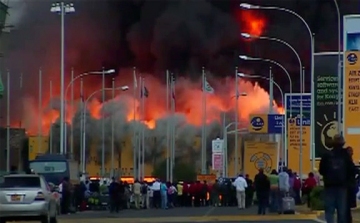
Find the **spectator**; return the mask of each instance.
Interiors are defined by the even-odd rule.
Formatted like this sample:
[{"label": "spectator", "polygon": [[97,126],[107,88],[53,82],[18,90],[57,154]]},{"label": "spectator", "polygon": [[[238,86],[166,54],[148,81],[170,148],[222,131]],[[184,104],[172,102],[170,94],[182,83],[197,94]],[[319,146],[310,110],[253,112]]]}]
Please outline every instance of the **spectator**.
[{"label": "spectator", "polygon": [[270,212],[277,212],[279,208],[278,209],[279,201],[279,179],[277,171],[274,168],[271,173],[268,177],[270,182]]},{"label": "spectator", "polygon": [[133,185],[133,192],[135,207],[136,209],[140,209],[141,193],[141,188],[142,186],[138,180],[135,180],[135,183]]},{"label": "spectator", "polygon": [[[278,205],[278,213],[282,215],[283,211],[282,199],[288,195],[290,190],[290,178],[286,167],[283,167],[282,173],[281,171],[278,176],[279,178],[279,188]],[[291,173],[291,169],[289,172]]]},{"label": "spectator", "polygon": [[245,204],[246,200],[245,191],[248,186],[246,181],[242,175],[239,175],[236,180],[235,180],[233,184],[236,189],[236,193],[237,203],[239,209],[243,209],[245,208]]},{"label": "spectator", "polygon": [[312,190],[316,187],[317,183],[313,173],[311,171],[308,175],[308,177],[305,181],[303,187],[303,194],[307,196],[307,205],[310,209],[310,195]]},{"label": "spectator", "polygon": [[340,135],[338,134],[333,137],[333,149],[322,156],[319,167],[319,172],[323,177],[324,185],[324,189],[325,217],[326,221],[330,223],[334,222],[334,218],[335,210],[337,211],[337,221],[342,223],[345,222],[352,222],[348,215],[349,208],[348,201],[348,189],[352,182],[355,177],[355,167],[353,162],[349,154],[343,147],[345,144],[345,139]]},{"label": "spectator", "polygon": [[263,169],[260,169],[258,174],[255,177],[254,183],[256,192],[256,194],[258,201],[258,214],[261,215],[265,215],[266,213],[266,209],[268,205],[269,196],[270,188],[270,182],[267,176],[263,173]]}]

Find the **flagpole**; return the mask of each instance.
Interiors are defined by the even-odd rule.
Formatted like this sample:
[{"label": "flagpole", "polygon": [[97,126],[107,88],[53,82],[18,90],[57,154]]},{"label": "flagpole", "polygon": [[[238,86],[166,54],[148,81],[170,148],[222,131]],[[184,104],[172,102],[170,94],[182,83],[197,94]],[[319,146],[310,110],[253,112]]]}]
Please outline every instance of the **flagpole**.
[{"label": "flagpole", "polygon": [[[72,160],[74,157],[74,133],[73,135],[74,129],[73,123],[74,119],[74,113],[73,115],[74,107],[74,84],[73,79],[74,81],[74,68],[72,68],[71,71],[71,106],[71,116],[70,137],[70,156]],[[65,138],[67,139],[67,134],[65,134]],[[65,115],[67,112],[68,111],[65,111]],[[66,148],[66,143],[65,146]],[[67,129],[66,127],[65,129]],[[65,116],[66,118],[66,115]]]},{"label": "flagpole", "polygon": [[[170,112],[171,116],[170,129],[170,133],[169,131],[170,137],[170,166],[169,170],[170,174],[170,182],[173,182],[173,177],[174,161],[173,156],[174,158],[174,150],[173,146],[174,138],[174,130],[173,132],[174,125],[174,121],[173,104],[172,97],[170,97]],[[173,74],[171,74],[170,77],[170,91],[172,95],[173,87]]]},{"label": "flagpole", "polygon": [[[115,129],[113,117],[114,114],[112,114],[111,119],[111,177],[114,177],[114,166],[115,158],[114,149],[115,151],[114,144],[114,127]],[[115,100],[115,78],[112,78],[112,94],[113,104]],[[120,157],[119,155],[118,157]]]},{"label": "flagpole", "polygon": [[41,137],[42,131],[42,127],[41,129],[42,121],[42,70],[40,67],[38,77],[39,80],[38,85],[39,83],[38,90],[39,90],[38,95],[38,114],[39,112],[38,119],[38,152],[39,154],[42,153],[42,135]]},{"label": "flagpole", "polygon": [[136,71],[136,67],[133,67],[133,86],[134,84],[133,89],[133,135],[132,139],[133,153],[133,175],[134,181],[137,177],[137,164],[136,166],[137,158],[137,147],[136,133],[137,129],[136,122],[136,96],[137,82]]},{"label": "flagpole", "polygon": [[238,67],[235,67],[235,86],[236,94],[235,98],[236,102],[235,107],[235,153],[234,168],[234,172],[235,176],[237,175],[239,170],[238,167],[239,156],[238,151],[238,108],[239,104],[238,101],[239,97],[238,82]]},{"label": "flagpole", "polygon": [[[20,76],[20,85],[21,97],[23,97],[23,73],[21,73]],[[19,109],[21,109],[20,113],[22,114],[24,109],[22,108],[24,108],[23,104],[21,104],[21,108]],[[22,122],[20,118],[20,120],[19,127],[22,128]]]},{"label": "flagpole", "polygon": [[169,181],[170,177],[170,137],[170,121],[172,117],[170,116],[169,107],[169,72],[167,69],[166,74],[166,106],[168,117],[167,123],[166,138],[166,180]]},{"label": "flagpole", "polygon": [[202,71],[202,114],[202,139],[201,158],[201,172],[202,174],[206,174],[206,170],[205,165],[206,167],[205,158],[205,154],[204,156],[205,150],[205,139],[206,135],[205,128],[206,121],[205,120],[206,107],[205,100],[206,100],[205,83],[206,79],[205,78],[205,69],[203,66]]},{"label": "flagpole", "polygon": [[[175,159],[176,155],[175,153],[176,149],[175,147],[176,145],[176,139],[175,124],[175,119],[173,118],[172,127],[172,159],[171,164],[172,170],[171,168],[172,176],[171,182],[173,182],[174,178]],[[175,100],[173,96],[174,96],[175,88],[175,78],[173,74],[171,76],[171,95],[172,93],[171,100],[172,104],[171,102],[172,108],[171,106],[172,112],[172,117],[174,117],[175,117]]]},{"label": "flagpole", "polygon": [[[101,176],[104,177],[105,175],[105,126],[104,115],[104,111],[102,108],[101,116],[102,120],[101,122],[102,128],[101,126],[102,131],[101,144],[102,142],[101,159]],[[105,101],[105,71],[103,67],[102,72],[102,103],[106,102]]]},{"label": "flagpole", "polygon": [[[141,156],[142,164],[142,178],[140,179],[144,180],[145,176],[145,143],[145,125],[143,125],[142,132],[142,152]],[[142,117],[144,124],[145,122],[145,89],[145,80],[146,79],[142,78],[143,87],[142,104]]]},{"label": "flagpole", "polygon": [[[50,153],[51,155],[53,152],[53,120],[51,120],[50,125],[50,135],[49,139],[50,143],[49,147]],[[52,82],[50,79],[50,93],[49,91],[50,95],[50,109],[52,112],[53,108],[53,97],[52,86]]]},{"label": "flagpole", "polygon": [[[138,179],[142,178],[141,177],[141,131],[142,125],[140,125],[138,130],[137,133],[136,142],[137,140],[137,163]],[[141,76],[140,74],[139,81],[140,85],[139,92],[140,105],[139,112],[139,120],[140,124],[142,120],[142,113],[141,115],[142,107],[142,94],[141,96],[143,89],[143,85]]]},{"label": "flagpole", "polygon": [[6,153],[7,167],[6,165],[7,172],[10,172],[10,72],[8,69],[7,74],[7,129],[6,146],[7,148]]},{"label": "flagpole", "polygon": [[84,100],[83,83],[83,79],[81,76],[80,85],[80,90],[81,106],[80,110],[81,118],[81,131],[80,131],[82,135],[81,146],[81,153],[82,173],[85,174],[86,172],[86,156],[85,145],[86,141],[85,134],[86,134],[85,121],[86,116],[85,115],[85,110],[86,108],[84,104]]}]

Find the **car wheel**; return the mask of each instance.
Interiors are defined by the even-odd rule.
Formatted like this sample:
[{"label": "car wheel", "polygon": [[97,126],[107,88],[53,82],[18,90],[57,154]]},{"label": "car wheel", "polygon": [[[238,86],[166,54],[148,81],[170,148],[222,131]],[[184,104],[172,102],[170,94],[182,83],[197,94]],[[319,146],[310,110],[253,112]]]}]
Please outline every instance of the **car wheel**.
[{"label": "car wheel", "polygon": [[51,222],[51,218],[49,214],[47,215],[42,217],[41,219],[41,223],[50,223]]},{"label": "car wheel", "polygon": [[50,222],[48,223],[57,223],[57,217],[55,216],[56,217],[52,217],[50,218]]}]

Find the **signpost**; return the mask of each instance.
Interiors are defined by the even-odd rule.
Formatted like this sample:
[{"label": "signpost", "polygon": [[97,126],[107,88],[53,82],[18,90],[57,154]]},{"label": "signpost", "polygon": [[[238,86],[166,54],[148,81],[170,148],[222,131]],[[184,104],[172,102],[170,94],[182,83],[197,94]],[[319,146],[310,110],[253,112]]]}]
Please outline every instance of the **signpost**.
[{"label": "signpost", "polygon": [[[311,170],[310,167],[311,165],[310,160],[311,154],[310,150],[311,146],[310,144],[311,138],[311,119],[310,115],[311,111],[311,94],[305,92],[302,97],[303,112],[302,135],[302,142],[300,142],[300,114],[301,94],[292,94],[285,94],[285,112],[286,120],[285,124],[286,136],[286,145],[285,152],[287,159],[285,162],[289,168],[290,168],[295,172],[301,173],[305,171],[307,172]],[[300,143],[302,144],[302,148],[303,160],[300,160]],[[300,165],[301,161],[305,169],[300,171]],[[292,109],[292,115],[290,115],[290,106]]]},{"label": "signpost", "polygon": [[272,134],[281,134],[282,132],[284,117],[284,115],[280,114],[251,114],[249,118],[250,122],[248,127],[249,133],[253,133]]},{"label": "signpost", "polygon": [[[360,148],[360,143],[359,139],[360,135],[360,69],[360,28],[358,24],[360,24],[360,15],[348,15],[344,16],[343,23],[344,46],[345,50],[343,61],[344,65],[343,76],[343,100],[344,104],[343,109],[343,134],[344,134],[347,146],[350,146],[354,148]],[[360,160],[360,153],[358,149],[354,149],[353,160]]]},{"label": "signpost", "polygon": [[225,162],[224,147],[224,140],[218,138],[212,141],[212,169],[218,171],[219,175],[222,175],[219,173],[225,174],[226,166]]}]

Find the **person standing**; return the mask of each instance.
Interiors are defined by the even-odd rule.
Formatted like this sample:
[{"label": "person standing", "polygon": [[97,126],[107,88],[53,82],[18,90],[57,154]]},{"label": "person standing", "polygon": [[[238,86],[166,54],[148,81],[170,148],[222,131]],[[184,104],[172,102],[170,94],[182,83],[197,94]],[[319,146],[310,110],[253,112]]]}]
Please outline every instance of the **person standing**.
[{"label": "person standing", "polygon": [[246,196],[245,195],[245,191],[248,186],[246,181],[242,175],[240,174],[234,182],[233,183],[234,188],[235,186],[236,192],[237,204],[239,209],[244,209],[245,207],[245,200]]},{"label": "person standing", "polygon": [[348,216],[348,190],[349,186],[355,177],[355,167],[353,162],[347,150],[344,149],[345,141],[341,135],[338,134],[333,137],[332,143],[333,149],[323,154],[319,166],[319,173],[323,176],[324,186],[324,194],[325,214],[325,218],[328,223],[333,223],[334,219],[335,209],[337,212],[337,222],[343,223],[351,221]]},{"label": "person standing", "polygon": [[291,184],[291,180],[289,175],[288,172],[291,174],[292,174],[291,170],[288,171],[286,167],[283,167],[282,172],[280,172],[278,176],[279,182],[279,187],[278,206],[278,213],[281,214],[284,212],[283,207],[283,198],[286,198],[284,197],[289,196],[291,187],[290,184]]},{"label": "person standing", "polygon": [[268,205],[269,200],[270,186],[270,182],[267,176],[263,173],[263,169],[259,169],[259,173],[255,176],[254,182],[256,193],[256,194],[258,201],[258,215],[265,215],[266,213],[266,209]]},{"label": "person standing", "polygon": [[[351,208],[356,208],[357,204],[356,198],[356,194],[358,190],[358,186],[357,181],[355,177],[355,175],[358,175],[358,171],[357,168],[354,168],[354,178],[352,179],[350,179],[348,190],[348,203],[347,212],[349,223],[352,223],[353,219],[352,217]],[[353,148],[351,147],[347,147],[346,149],[353,162]]]},{"label": "person standing", "polygon": [[250,179],[249,174],[247,174],[245,175],[245,179],[246,181],[248,186],[245,190],[245,197],[246,195],[245,202],[245,207],[247,208],[251,206],[252,204],[254,193],[253,181]]},{"label": "person standing", "polygon": [[278,209],[279,201],[279,179],[277,171],[274,168],[271,173],[268,177],[270,182],[270,212],[278,212],[279,208]]},{"label": "person standing", "polygon": [[109,187],[109,191],[110,205],[110,211],[111,213],[115,212],[118,213],[119,211],[119,200],[121,199],[120,192],[120,186],[119,184],[114,177],[113,177]]},{"label": "person standing", "polygon": [[219,198],[220,194],[220,185],[218,180],[215,180],[215,183],[212,185],[211,190],[211,195],[212,205],[215,206],[215,207],[220,206]]},{"label": "person standing", "polygon": [[167,203],[168,205],[167,194],[168,188],[166,184],[166,182],[162,182],[160,186],[161,202],[161,208],[164,209],[168,209]]},{"label": "person standing", "polygon": [[136,209],[140,209],[141,194],[141,190],[142,186],[140,182],[137,179],[133,185],[133,192],[135,207]]},{"label": "person standing", "polygon": [[156,180],[153,184],[151,188],[153,192],[153,206],[156,208],[160,208],[161,206],[161,193],[160,195],[161,184],[159,180],[160,179],[156,179]]}]

